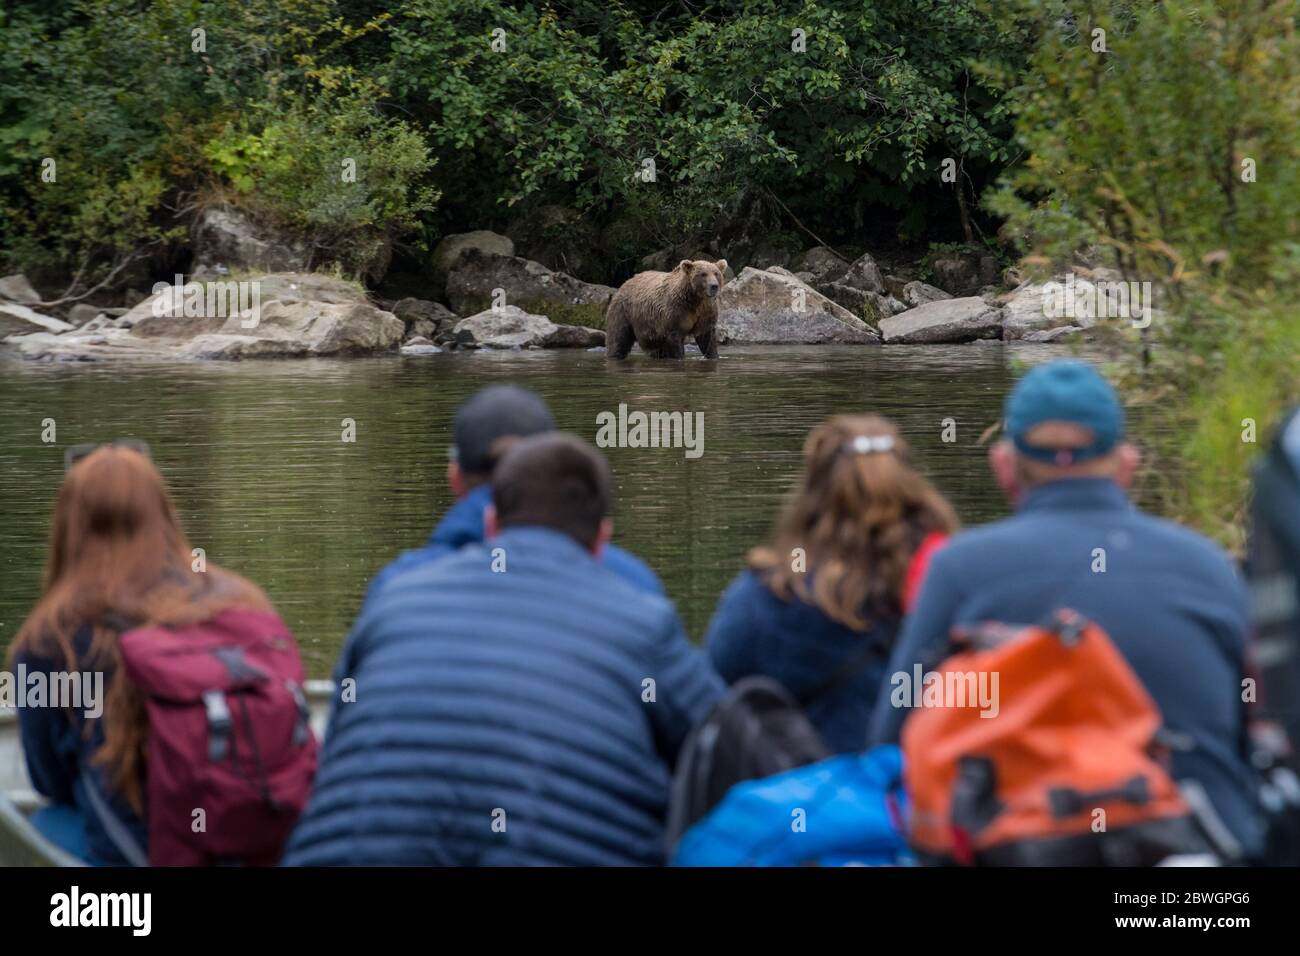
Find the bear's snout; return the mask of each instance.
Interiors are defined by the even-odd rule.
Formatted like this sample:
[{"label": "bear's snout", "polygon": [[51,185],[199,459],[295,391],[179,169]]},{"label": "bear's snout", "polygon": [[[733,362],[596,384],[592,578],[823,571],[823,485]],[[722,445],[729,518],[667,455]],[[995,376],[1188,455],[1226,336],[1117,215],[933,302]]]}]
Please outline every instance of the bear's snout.
[{"label": "bear's snout", "polygon": [[719,283],[716,281],[709,281],[706,289],[708,297],[713,297],[717,295],[719,288]]}]

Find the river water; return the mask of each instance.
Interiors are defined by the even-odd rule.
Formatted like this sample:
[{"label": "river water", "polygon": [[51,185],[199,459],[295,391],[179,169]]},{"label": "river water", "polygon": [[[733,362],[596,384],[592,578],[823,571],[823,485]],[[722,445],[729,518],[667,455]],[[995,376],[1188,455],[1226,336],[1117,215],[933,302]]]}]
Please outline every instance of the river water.
[{"label": "river water", "polygon": [[[504,380],[533,388],[547,398],[561,427],[594,442],[601,411],[703,411],[703,454],[692,461],[681,448],[608,448],[615,479],[615,541],[647,560],[659,572],[693,639],[701,638],[719,593],[741,565],[745,551],[765,537],[799,468],[801,443],[810,427],[838,411],[875,411],[895,418],[915,449],[920,463],[970,524],[1006,513],[988,474],[978,436],[997,419],[1016,362],[1061,354],[1046,346],[977,345],[910,347],[731,347],[720,361],[653,362],[638,355],[612,367],[602,354],[577,351],[456,353],[426,357],[197,364],[35,364],[0,357],[0,649],[9,643],[38,592],[54,495],[61,477],[66,446],[127,436],[145,439],[169,483],[193,546],[262,585],[297,634],[312,676],[327,676],[371,576],[398,552],[421,544],[451,499],[444,479],[454,410],[473,390]],[[56,421],[57,443],[41,443],[45,419]],[[956,442],[941,440],[946,418],[956,422]],[[342,441],[346,418],[355,421],[355,442]]]}]

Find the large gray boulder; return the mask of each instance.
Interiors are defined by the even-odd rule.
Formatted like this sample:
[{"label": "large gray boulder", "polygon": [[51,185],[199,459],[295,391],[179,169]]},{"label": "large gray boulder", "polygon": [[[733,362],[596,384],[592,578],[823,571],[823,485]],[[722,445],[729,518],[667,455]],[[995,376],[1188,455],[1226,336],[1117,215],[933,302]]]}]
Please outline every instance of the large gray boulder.
[{"label": "large gray boulder", "polygon": [[444,236],[435,247],[431,255],[431,263],[434,277],[444,279],[455,268],[461,256],[471,250],[490,255],[514,256],[515,246],[513,240],[506,236],[487,230],[475,230],[469,232]]},{"label": "large gray boulder", "polygon": [[724,343],[762,344],[879,343],[879,336],[862,320],[786,271],[765,271],[746,267],[736,280],[725,284],[719,294],[719,341]]},{"label": "large gray boulder", "polygon": [[184,357],[210,359],[272,358],[369,354],[394,350],[401,342],[406,327],[400,319],[365,302],[346,304],[311,301],[273,301],[262,306],[260,322],[252,329],[246,329],[240,316],[231,316],[217,333],[197,335],[182,346],[179,353]]},{"label": "large gray boulder", "polygon": [[931,302],[882,320],[879,328],[886,344],[958,343],[1001,337],[1002,310],[990,306],[978,297],[963,297]]},{"label": "large gray boulder", "polygon": [[432,301],[409,297],[400,300],[393,305],[391,311],[406,324],[408,338],[412,336],[422,336],[431,340],[441,333],[450,331],[459,318],[456,314],[440,303]]},{"label": "large gray boulder", "polygon": [[59,319],[41,314],[25,305],[12,302],[0,302],[0,338],[10,335],[20,335],[38,332],[58,333],[70,330],[75,327]]},{"label": "large gray boulder", "polygon": [[[1059,305],[1063,305],[1061,292],[1072,277],[1068,274],[1053,276],[1051,281],[1056,292],[1049,296],[1049,282],[1026,282],[1007,296],[1003,301],[1004,321],[1004,338],[1008,340],[1041,340],[1033,334],[1068,327],[1091,328],[1097,320],[1082,309],[1077,315],[1057,314]],[[1075,289],[1081,294],[1086,287],[1090,292],[1093,288],[1086,279],[1074,277]],[[1106,309],[1106,297],[1100,296],[1097,301],[1101,311]]]},{"label": "large gray boulder", "polygon": [[526,311],[551,315],[559,313],[567,322],[581,325],[581,318],[596,322],[603,316],[605,307],[616,290],[608,286],[585,282],[561,272],[556,272],[535,261],[514,256],[486,254],[472,249],[462,254],[447,279],[446,295],[452,310],[461,315],[475,314],[496,304],[495,289],[504,291],[504,305],[515,305]]},{"label": "large gray boulder", "polygon": [[[313,273],[283,273],[250,276],[242,287],[236,280],[216,279],[203,282],[186,281],[179,287],[175,284],[158,283],[151,295],[114,321],[114,327],[131,329],[134,335],[145,337],[180,338],[222,331],[226,324],[225,310],[214,301],[215,308],[210,307],[207,298],[210,289],[227,303],[233,301],[231,297],[242,292],[246,301],[253,301],[253,292],[262,306],[271,302],[292,303],[315,303],[335,305],[370,304],[361,285],[331,276]],[[197,310],[188,308],[188,300],[200,290],[203,297],[203,307]]]},{"label": "large gray boulder", "polygon": [[1023,284],[1003,300],[1004,325],[1004,338],[1008,340],[1016,340],[1028,338],[1033,333],[1073,324],[1069,319],[1049,317],[1044,311],[1044,283],[1031,282]]},{"label": "large gray boulder", "polygon": [[[227,359],[368,354],[395,350],[403,338],[405,326],[401,319],[372,305],[360,287],[325,275],[289,274],[250,277],[245,299],[257,305],[247,316],[224,306],[239,304],[228,300],[220,309],[210,309],[207,289],[231,291],[231,284],[188,283],[179,290],[163,284],[159,291],[107,326],[79,329],[61,334],[10,336],[5,341],[25,357],[55,360],[89,360],[139,358],[158,360]],[[185,315],[186,304],[192,304],[191,314]]]},{"label": "large gray boulder", "polygon": [[901,300],[909,309],[931,302],[952,298],[948,293],[943,290],[920,281],[913,281],[905,284],[902,288]]},{"label": "large gray boulder", "polygon": [[969,250],[954,253],[935,259],[931,265],[935,285],[955,296],[972,296],[985,286],[997,284],[1000,279],[1000,268],[996,255],[980,250]]},{"label": "large gray boulder", "polygon": [[529,313],[516,306],[506,306],[499,309],[488,309],[458,321],[452,331],[453,342],[460,347],[497,349],[530,348],[597,347],[605,344],[605,334],[599,330],[575,326],[557,325],[544,315]]},{"label": "large gray boulder", "polygon": [[15,274],[0,278],[0,300],[6,301],[28,306],[37,306],[41,301],[41,297],[23,274]]},{"label": "large gray boulder", "polygon": [[217,276],[230,272],[300,272],[308,267],[311,251],[305,242],[277,235],[254,221],[247,213],[230,206],[213,206],[199,212],[191,226],[191,241],[194,254],[194,273]]},{"label": "large gray boulder", "polygon": [[849,266],[842,276],[835,280],[839,283],[855,289],[881,294],[886,292],[883,274],[871,254],[863,254]]},{"label": "large gray boulder", "polygon": [[846,274],[849,264],[829,248],[822,246],[810,248],[790,266],[792,272],[806,272],[811,273],[816,283],[835,281]]}]

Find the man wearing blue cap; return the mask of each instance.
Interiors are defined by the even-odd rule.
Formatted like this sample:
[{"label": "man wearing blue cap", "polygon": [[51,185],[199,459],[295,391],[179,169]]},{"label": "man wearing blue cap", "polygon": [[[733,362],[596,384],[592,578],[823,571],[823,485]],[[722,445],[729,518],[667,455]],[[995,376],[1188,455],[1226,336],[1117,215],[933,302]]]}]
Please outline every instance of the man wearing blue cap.
[{"label": "man wearing blue cap", "polygon": [[[993,476],[1017,511],[1009,518],[958,535],[934,558],[915,607],[902,633],[886,673],[910,673],[941,658],[952,627],[990,621],[1040,623],[1059,607],[1073,608],[1105,629],[1160,708],[1167,728],[1192,742],[1173,756],[1174,777],[1199,783],[1245,856],[1259,852],[1262,836],[1255,802],[1256,780],[1246,756],[1242,687],[1247,614],[1244,588],[1225,553],[1199,534],[1136,510],[1126,495],[1139,461],[1138,451],[1124,440],[1124,411],[1112,387],[1085,362],[1057,361],[1034,368],[1014,387],[1005,405],[1005,437],[989,451]],[[896,706],[888,693],[882,694],[870,727],[873,742],[897,742],[909,709]]]}]

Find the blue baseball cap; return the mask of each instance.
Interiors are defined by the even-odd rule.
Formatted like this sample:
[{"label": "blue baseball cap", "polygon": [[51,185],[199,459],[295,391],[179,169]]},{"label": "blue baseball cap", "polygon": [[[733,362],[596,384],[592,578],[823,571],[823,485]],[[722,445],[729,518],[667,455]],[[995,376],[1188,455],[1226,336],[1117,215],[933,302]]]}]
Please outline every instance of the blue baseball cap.
[{"label": "blue baseball cap", "polygon": [[[1058,360],[1035,367],[1018,382],[1007,397],[1004,410],[1006,432],[1019,453],[1034,460],[1066,466],[1109,453],[1125,435],[1124,410],[1114,389],[1098,372],[1085,362],[1074,360]],[[1068,422],[1090,430],[1094,439],[1091,445],[1078,448],[1037,447],[1027,443],[1025,436],[1038,425],[1053,421]]]}]

